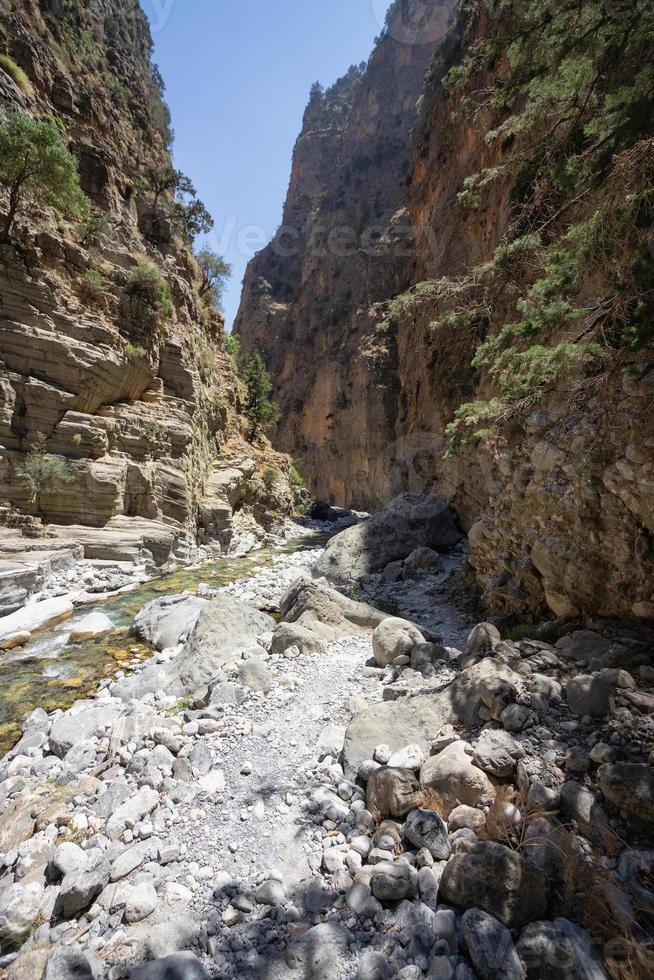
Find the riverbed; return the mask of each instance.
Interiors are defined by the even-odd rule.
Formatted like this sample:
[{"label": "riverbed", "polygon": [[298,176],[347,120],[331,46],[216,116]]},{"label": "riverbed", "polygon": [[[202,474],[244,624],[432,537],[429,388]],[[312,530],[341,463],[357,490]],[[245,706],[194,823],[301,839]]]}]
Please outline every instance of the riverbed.
[{"label": "riverbed", "polygon": [[[42,707],[47,712],[70,707],[74,701],[93,693],[102,679],[114,676],[128,665],[151,656],[152,649],[129,635],[129,628],[134,617],[147,602],[162,596],[187,592],[195,595],[202,584],[214,590],[251,576],[261,569],[270,566],[278,555],[315,549],[325,542],[325,535],[317,532],[290,540],[282,545],[265,549],[240,558],[224,557],[157,577],[113,598],[79,607],[71,618],[53,628],[39,633],[25,646],[3,654],[0,658],[0,754],[9,750],[21,735],[21,722],[35,707]],[[104,612],[116,629],[106,637],[71,645],[67,640],[74,625],[95,610]]]}]

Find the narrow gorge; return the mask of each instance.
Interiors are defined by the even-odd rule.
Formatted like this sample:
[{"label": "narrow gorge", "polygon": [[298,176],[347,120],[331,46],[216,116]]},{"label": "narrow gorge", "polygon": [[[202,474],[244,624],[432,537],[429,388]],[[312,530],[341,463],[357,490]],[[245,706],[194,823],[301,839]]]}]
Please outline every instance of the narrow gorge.
[{"label": "narrow gorge", "polygon": [[[231,331],[231,260],[220,216],[205,206],[207,152],[234,154],[246,181],[249,148],[229,141],[236,116],[258,118],[244,74],[224,92],[197,90],[216,67],[203,65],[200,37],[214,22],[260,86],[285,78],[284,51],[290,37],[295,72],[323,64],[332,20],[346,50],[362,10],[296,11],[288,0],[250,24],[248,11],[122,0],[0,0],[0,980],[283,980],[646,980],[654,971],[654,9],[648,0],[359,0],[379,32],[370,55],[331,83],[312,85],[295,145],[280,226],[247,265]],[[165,86],[179,117],[179,91],[205,105],[196,172],[183,173]],[[273,188],[277,143],[257,156],[257,181]],[[180,38],[164,77],[155,62],[176,25]],[[287,105],[276,105],[275,140],[288,129]],[[196,32],[197,65],[185,64],[185,37]]]}]

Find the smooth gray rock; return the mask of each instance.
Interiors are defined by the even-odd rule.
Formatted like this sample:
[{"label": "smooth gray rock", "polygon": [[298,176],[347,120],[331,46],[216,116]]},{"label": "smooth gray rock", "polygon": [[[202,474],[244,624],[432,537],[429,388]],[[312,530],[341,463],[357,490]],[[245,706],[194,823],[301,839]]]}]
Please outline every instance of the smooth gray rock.
[{"label": "smooth gray rock", "polygon": [[253,691],[267,693],[271,690],[273,683],[273,675],[263,660],[258,657],[252,657],[242,662],[239,666],[239,677],[241,684]]},{"label": "smooth gray rock", "polygon": [[188,758],[192,768],[197,770],[202,774],[207,774],[213,767],[213,754],[206,742],[200,741],[195,744]]},{"label": "smooth gray rock", "polygon": [[588,715],[595,717],[604,717],[610,712],[612,699],[615,693],[614,685],[599,674],[584,675],[580,674],[569,681],[566,688],[566,696],[569,708],[580,718]]},{"label": "smooth gray rock", "polygon": [[393,499],[373,517],[350,528],[332,538],[315,567],[314,574],[338,583],[349,583],[358,581],[366,575],[382,571],[390,562],[406,559],[415,548],[428,547],[440,552],[448,552],[461,540],[462,535],[455,523],[452,511],[440,498],[433,494],[405,493]]},{"label": "smooth gray rock", "polygon": [[208,600],[197,596],[185,595],[172,595],[152,600],[141,609],[132,622],[131,632],[140,639],[159,650],[175,647],[187,637],[195,625],[201,613],[209,604]]},{"label": "smooth gray rock", "polygon": [[182,952],[138,965],[130,969],[125,975],[125,980],[210,980],[209,975],[202,964],[195,955],[189,952]]},{"label": "smooth gray rock", "polygon": [[110,878],[110,865],[108,861],[102,861],[91,868],[74,872],[69,872],[63,879],[54,909],[55,917],[71,918],[86,910],[109,882]]},{"label": "smooth gray rock", "polygon": [[388,861],[383,861],[373,867],[371,879],[371,889],[374,897],[381,901],[399,901],[403,899],[415,897],[418,893],[418,873],[414,867],[403,861],[392,862]]},{"label": "smooth gray rock", "polygon": [[93,735],[103,733],[118,717],[122,709],[116,705],[104,703],[100,704],[94,701],[83,700],[78,702],[70,709],[66,711],[58,718],[54,720],[48,737],[51,751],[61,759],[77,744],[87,740]]},{"label": "smooth gray rock", "polygon": [[515,774],[517,762],[525,756],[525,749],[512,736],[508,731],[498,730],[484,730],[474,746],[473,763],[493,777],[504,778]]},{"label": "smooth gray rock", "polygon": [[42,980],[93,980],[94,974],[91,964],[87,955],[80,950],[75,948],[55,947],[49,955]]},{"label": "smooth gray rock", "polygon": [[126,850],[114,860],[111,866],[110,880],[114,882],[118,881],[126,877],[148,860],[152,854],[157,849],[148,841],[137,843]]},{"label": "smooth gray rock", "polygon": [[552,921],[542,921],[532,922],[524,928],[516,945],[517,953],[526,967],[529,980],[607,980],[607,976],[601,965],[597,952],[590,935],[565,918],[557,918]]},{"label": "smooth gray rock", "polygon": [[78,845],[72,842],[65,842],[57,847],[49,863],[49,873],[53,879],[65,876],[70,873],[85,870],[88,864],[88,856]]},{"label": "smooth gray rock", "polygon": [[318,760],[321,761],[328,756],[338,759],[342,750],[346,731],[345,726],[335,725],[328,725],[321,731],[316,749]]},{"label": "smooth gray rock", "polygon": [[479,909],[469,909],[462,916],[462,932],[471,960],[481,980],[525,980],[525,971],[514,946],[510,931],[499,921],[487,913]]},{"label": "smooth gray rock", "polygon": [[239,663],[243,655],[251,651],[262,634],[274,630],[276,625],[272,618],[254,607],[223,594],[209,602],[200,615],[180,655],[171,665],[171,675],[179,681],[185,690],[193,692],[213,681],[225,667]]},{"label": "smooth gray rock", "polygon": [[148,917],[156,908],[158,903],[158,899],[156,890],[152,884],[144,881],[129,887],[126,896],[124,918],[127,923],[132,923],[139,922]]},{"label": "smooth gray rock", "polygon": [[380,952],[370,949],[363,951],[360,958],[356,976],[357,980],[392,980],[395,974],[395,971],[385,955]]},{"label": "smooth gray rock", "polygon": [[379,667],[384,667],[392,663],[399,656],[411,656],[412,650],[419,644],[424,643],[425,638],[418,628],[406,620],[398,617],[388,617],[374,630],[372,638],[373,654],[375,661]]},{"label": "smooth gray rock", "polygon": [[421,809],[416,809],[408,814],[404,825],[403,832],[406,838],[417,848],[426,847],[436,860],[446,860],[450,857],[451,849],[447,826],[440,816],[434,812]]},{"label": "smooth gray rock", "polygon": [[273,879],[269,879],[261,884],[256,890],[255,897],[258,904],[276,906],[283,905],[286,899],[286,891],[282,883]]},{"label": "smooth gray rock", "polygon": [[39,914],[43,896],[43,885],[39,882],[32,882],[25,884],[19,883],[8,884],[0,893],[0,948],[5,949],[5,943],[9,949],[16,942],[21,943]]},{"label": "smooth gray rock", "polygon": [[128,799],[114,811],[107,821],[105,828],[105,833],[110,840],[116,840],[126,828],[128,820],[134,824],[148,815],[156,808],[160,801],[159,793],[154,789],[144,786],[135,794]]}]

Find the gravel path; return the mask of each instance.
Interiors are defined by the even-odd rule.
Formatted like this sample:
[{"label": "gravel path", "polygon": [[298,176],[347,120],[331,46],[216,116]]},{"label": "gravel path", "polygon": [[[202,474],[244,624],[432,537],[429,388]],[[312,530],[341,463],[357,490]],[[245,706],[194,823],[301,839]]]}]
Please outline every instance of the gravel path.
[{"label": "gravel path", "polygon": [[[204,963],[216,977],[288,977],[287,949],[309,926],[332,920],[338,895],[319,872],[324,846],[324,812],[318,814],[313,799],[321,784],[332,785],[336,761],[320,743],[335,725],[344,729],[355,712],[382,698],[382,672],[373,668],[371,634],[364,633],[333,642],[323,655],[269,656],[265,662],[274,680],[269,693],[247,693],[242,704],[225,706],[221,731],[204,739],[213,756],[211,764],[224,772],[225,788],[219,795],[208,794],[177,806],[178,818],[166,843],[180,848],[184,871],[177,865],[175,880],[191,890],[189,905],[192,918],[202,923],[209,936],[200,936],[210,955]],[[261,606],[270,606],[292,579],[306,572],[321,551],[280,559],[276,568],[263,570],[251,579],[231,584],[225,591]],[[471,625],[443,597],[434,578],[427,594],[422,587],[414,592],[413,609],[426,624],[447,623],[447,642],[461,641]],[[273,894],[270,905],[257,902],[257,889],[277,881],[282,884],[285,905]],[[339,976],[355,976],[361,941],[343,957]],[[402,583],[396,594],[406,614],[412,611],[412,588]],[[165,908],[148,919],[148,930],[165,921]],[[390,594],[384,585],[384,599]]]}]

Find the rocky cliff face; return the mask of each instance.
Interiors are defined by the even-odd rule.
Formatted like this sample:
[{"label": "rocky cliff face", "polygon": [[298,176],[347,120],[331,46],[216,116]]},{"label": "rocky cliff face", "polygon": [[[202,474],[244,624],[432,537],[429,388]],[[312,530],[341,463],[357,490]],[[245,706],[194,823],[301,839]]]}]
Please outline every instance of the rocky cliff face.
[{"label": "rocky cliff face", "polygon": [[348,504],[379,502],[385,495],[382,488],[377,496],[366,493],[372,463],[386,448],[399,394],[394,336],[381,329],[371,305],[394,295],[412,282],[412,234],[406,208],[406,181],[424,77],[446,25],[451,4],[438,3],[438,16],[418,45],[403,44],[401,32],[384,32],[367,65],[356,67],[324,93],[314,90],[294,152],[292,174],[281,228],[273,242],[251,262],[245,278],[242,302],[235,328],[246,348],[261,347],[274,376],[284,416],[276,436],[277,444],[301,459],[302,470],[318,493]]},{"label": "rocky cliff face", "polygon": [[[470,534],[473,563],[490,610],[522,616],[565,615],[654,616],[654,520],[651,313],[644,284],[652,276],[648,234],[651,216],[652,100],[632,90],[634,116],[624,100],[624,64],[633,64],[634,77],[651,68],[647,39],[652,23],[640,10],[600,12],[590,3],[549,16],[546,5],[504,7],[481,0],[459,5],[447,38],[431,47],[382,39],[354,96],[346,133],[354,137],[380,125],[375,105],[384,117],[391,89],[408,84],[403,137],[411,143],[410,154],[394,152],[383,165],[397,176],[397,196],[374,216],[385,226],[381,241],[391,241],[394,208],[406,207],[415,246],[409,259],[392,247],[374,259],[327,254],[295,264],[262,252],[249,269],[239,323],[243,342],[266,349],[281,390],[288,388],[279,444],[302,458],[305,473],[315,493],[359,507],[374,507],[403,490],[436,490],[453,503]],[[557,50],[571,72],[561,90],[539,44]],[[289,199],[295,208],[307,136],[304,132],[296,149]],[[328,179],[346,185],[328,154],[322,185],[312,167],[313,201]],[[377,185],[367,181],[348,192],[373,209]],[[430,57],[437,50],[422,89],[416,60]],[[418,121],[408,119],[418,93],[422,91]],[[598,70],[599,92],[588,79],[589,65]],[[393,65],[395,86],[387,84]]]},{"label": "rocky cliff face", "polygon": [[[36,510],[51,526],[49,534],[82,543],[89,558],[133,558],[149,554],[158,562],[192,553],[197,541],[228,548],[234,532],[233,512],[248,513],[269,526],[275,511],[288,512],[292,500],[285,481],[289,463],[283,457],[250,448],[242,437],[239,384],[232,360],[223,351],[223,317],[200,301],[198,268],[188,250],[137,184],[144,167],[169,161],[170,123],[157,70],[151,63],[149,28],[137,0],[96,0],[92,3],[29,0],[0,6],[0,47],[28,77],[22,86],[0,66],[0,92],[2,113],[15,107],[32,116],[54,115],[63,127],[93,209],[90,221],[66,223],[39,209],[19,214],[12,244],[0,246],[0,488],[5,523],[21,525]],[[35,502],[17,471],[40,432],[45,437],[47,452],[67,459],[70,480]],[[154,330],[151,303],[134,285],[134,271],[149,266],[165,298]],[[25,538],[5,534],[3,572],[16,577],[15,555],[25,551]],[[279,472],[272,490],[261,477],[264,460]]]}]

